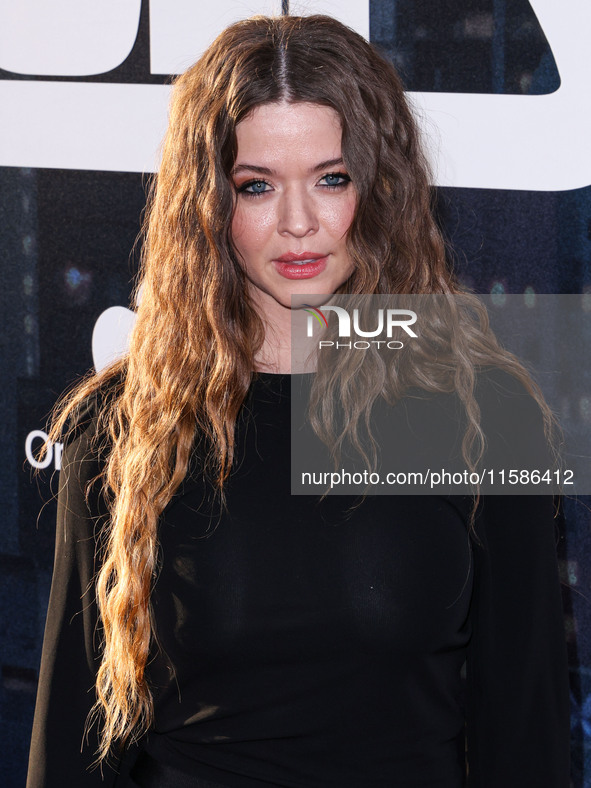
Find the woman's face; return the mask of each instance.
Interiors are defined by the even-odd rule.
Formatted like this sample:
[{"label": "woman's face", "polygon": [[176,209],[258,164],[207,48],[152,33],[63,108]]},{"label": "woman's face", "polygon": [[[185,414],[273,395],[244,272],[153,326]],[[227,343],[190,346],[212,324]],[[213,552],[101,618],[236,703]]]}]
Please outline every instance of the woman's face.
[{"label": "woman's face", "polygon": [[232,175],[236,193],[236,203],[232,226],[233,244],[248,278],[252,297],[261,308],[277,315],[279,310],[290,309],[292,294],[333,294],[352,274],[353,265],[346,247],[346,236],[355,212],[356,192],[341,157],[341,127],[339,117],[333,109],[310,103],[281,103],[262,104],[236,126],[237,156]]}]

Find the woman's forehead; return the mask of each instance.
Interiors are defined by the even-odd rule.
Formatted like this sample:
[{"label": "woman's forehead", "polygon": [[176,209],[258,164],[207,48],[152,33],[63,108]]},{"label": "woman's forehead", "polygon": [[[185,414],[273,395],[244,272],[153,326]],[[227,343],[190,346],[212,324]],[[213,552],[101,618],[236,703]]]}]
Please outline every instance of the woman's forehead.
[{"label": "woman's forehead", "polygon": [[264,104],[257,107],[236,126],[237,154],[235,171],[245,169],[245,165],[255,165],[255,168],[273,170],[284,167],[290,162],[298,162],[301,167],[312,169],[321,163],[340,159],[342,130],[339,116],[334,109],[321,105],[303,102],[292,103],[281,102]]}]

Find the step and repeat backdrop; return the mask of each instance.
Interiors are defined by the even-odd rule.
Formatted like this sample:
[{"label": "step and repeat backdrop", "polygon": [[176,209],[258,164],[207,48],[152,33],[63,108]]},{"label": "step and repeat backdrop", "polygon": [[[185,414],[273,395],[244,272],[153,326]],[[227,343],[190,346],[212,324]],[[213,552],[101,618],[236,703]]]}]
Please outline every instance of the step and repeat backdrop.
[{"label": "step and repeat backdrop", "polygon": [[[255,13],[328,13],[341,19],[375,43],[399,68],[419,119],[434,167],[439,219],[453,250],[450,254],[462,280],[478,293],[493,294],[501,305],[505,294],[522,295],[525,303],[544,293],[579,294],[591,300],[591,62],[587,54],[591,32],[591,5],[585,0],[347,0],[310,0],[300,3],[271,0],[219,0],[214,4],[182,0],[22,0],[17,4],[0,0],[0,375],[0,737],[3,742],[0,785],[23,786],[53,556],[56,479],[61,459],[57,445],[39,468],[34,453],[44,438],[47,415],[59,394],[88,369],[104,365],[123,348],[134,317],[128,306],[139,254],[136,243],[149,173],[158,168],[158,147],[165,128],[171,77],[186,69],[225,25]],[[559,548],[571,669],[573,784],[576,788],[591,784],[591,499],[566,499]],[[579,388],[567,393],[567,410],[572,423],[587,431],[591,424],[591,373]]]}]

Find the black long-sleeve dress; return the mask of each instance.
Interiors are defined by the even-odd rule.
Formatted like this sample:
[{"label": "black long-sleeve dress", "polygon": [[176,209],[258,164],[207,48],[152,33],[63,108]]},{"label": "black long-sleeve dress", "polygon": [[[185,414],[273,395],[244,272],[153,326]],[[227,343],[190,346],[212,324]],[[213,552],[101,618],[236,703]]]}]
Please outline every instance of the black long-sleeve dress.
[{"label": "black long-sleeve dress", "polygon": [[64,450],[59,499],[55,566],[44,645],[27,787],[155,786],[202,788],[211,784],[241,788],[419,788],[567,788],[569,738],[567,669],[557,565],[553,500],[551,496],[485,497],[480,503],[475,523],[479,544],[467,533],[471,500],[457,496],[369,496],[351,511],[351,497],[290,496],[289,375],[260,375],[253,383],[237,435],[238,459],[227,489],[228,510],[220,515],[200,474],[190,473],[160,522],[161,567],[152,598],[158,643],[147,671],[156,704],[152,731],[111,768],[89,770],[96,746],[96,730],[82,747],[82,732],[93,701],[99,638],[94,590],[96,535],[107,515],[96,481],[104,460],[90,444],[96,425],[91,403]]}]

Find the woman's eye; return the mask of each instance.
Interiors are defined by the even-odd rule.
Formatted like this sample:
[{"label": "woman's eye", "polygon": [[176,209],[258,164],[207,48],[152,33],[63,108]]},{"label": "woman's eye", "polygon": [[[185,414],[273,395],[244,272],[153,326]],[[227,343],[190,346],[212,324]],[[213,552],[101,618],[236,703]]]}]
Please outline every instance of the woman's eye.
[{"label": "woman's eye", "polygon": [[254,181],[251,181],[244,184],[238,188],[238,192],[253,196],[254,195],[260,195],[265,193],[270,188],[268,183],[262,180],[258,180]]},{"label": "woman's eye", "polygon": [[334,188],[336,187],[343,186],[350,182],[350,178],[347,174],[343,173],[330,173],[322,177],[321,182],[324,181],[326,186]]}]

